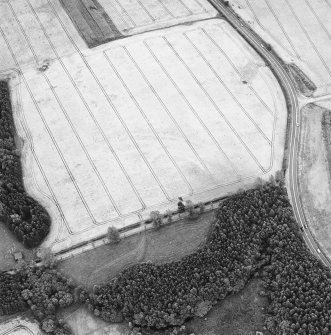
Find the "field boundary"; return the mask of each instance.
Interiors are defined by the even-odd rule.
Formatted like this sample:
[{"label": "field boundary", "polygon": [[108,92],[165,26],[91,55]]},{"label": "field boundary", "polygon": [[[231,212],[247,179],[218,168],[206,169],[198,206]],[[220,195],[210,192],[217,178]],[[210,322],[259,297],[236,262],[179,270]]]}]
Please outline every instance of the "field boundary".
[{"label": "field boundary", "polygon": [[[82,242],[78,245],[76,245],[70,248],[61,250],[60,252],[56,253],[56,258],[59,260],[64,260],[68,258],[73,257],[78,254],[95,248],[109,243],[106,234],[100,236],[91,240]],[[154,229],[152,219],[147,219],[140,222],[135,223],[119,229],[120,234],[121,238],[123,238],[143,232],[149,230]],[[171,213],[171,223],[168,223],[169,214],[161,214],[162,222],[162,226],[170,225],[183,219],[189,217],[189,213],[187,211],[181,214],[178,210]],[[204,203],[204,212],[208,212],[213,210],[217,208],[219,204],[230,196],[224,196],[219,198],[208,201]],[[195,205],[194,208],[195,210],[199,210],[199,205]]]}]

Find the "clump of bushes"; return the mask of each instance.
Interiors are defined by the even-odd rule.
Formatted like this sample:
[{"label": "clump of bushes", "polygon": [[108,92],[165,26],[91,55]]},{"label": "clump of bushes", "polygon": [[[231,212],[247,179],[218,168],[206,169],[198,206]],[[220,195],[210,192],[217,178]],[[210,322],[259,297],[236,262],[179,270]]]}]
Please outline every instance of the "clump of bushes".
[{"label": "clump of bushes", "polygon": [[119,231],[116,227],[112,226],[108,228],[107,235],[108,240],[110,244],[116,244],[120,242],[120,235]]},{"label": "clump of bushes", "polygon": [[23,184],[21,162],[16,150],[14,138],[15,134],[15,130],[10,101],[8,85],[7,82],[0,81],[0,218],[23,244],[28,247],[34,247],[40,244],[49,232],[50,226],[50,217],[44,208],[32,198],[26,194]]},{"label": "clump of bushes", "polygon": [[161,226],[162,224],[162,217],[159,211],[152,211],[150,214],[150,218],[151,218],[154,229],[158,230]]},{"label": "clump of bushes", "polygon": [[274,334],[315,334],[331,334],[331,276],[328,270],[310,254],[298,230],[282,180],[275,179],[272,183],[262,184],[257,188],[240,193],[224,201],[219,207],[210,237],[205,245],[196,252],[176,262],[160,265],[149,263],[139,264],[127,269],[118,277],[89,296],[86,303],[95,314],[108,321],[129,320],[137,325],[161,328],[171,325],[179,325],[197,312],[198,306],[212,304],[228,295],[241,290],[254,274],[261,273],[265,284],[264,289],[271,302],[267,312],[266,326]]}]

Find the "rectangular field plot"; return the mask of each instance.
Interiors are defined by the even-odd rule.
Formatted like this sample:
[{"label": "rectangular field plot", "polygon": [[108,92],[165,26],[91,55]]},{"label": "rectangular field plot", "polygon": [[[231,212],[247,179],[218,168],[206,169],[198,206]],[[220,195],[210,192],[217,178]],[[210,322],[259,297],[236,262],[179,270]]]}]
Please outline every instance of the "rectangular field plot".
[{"label": "rectangular field plot", "polygon": [[216,16],[217,12],[213,8],[206,0],[60,0],[63,7],[69,17],[89,47],[93,47],[121,37],[121,36],[130,35],[191,21],[208,18]]},{"label": "rectangular field plot", "polygon": [[79,32],[90,48],[91,47],[113,40],[120,37],[121,35],[107,14],[97,1],[89,0],[60,0],[64,8],[70,17]]},{"label": "rectangular field plot", "polygon": [[275,1],[267,0],[232,0],[230,2],[236,12],[250,23],[253,28],[275,47],[276,51],[288,62],[295,62],[319,88],[320,93],[331,90],[331,2],[328,0],[279,0]]},{"label": "rectangular field plot", "polygon": [[4,64],[20,71],[12,86],[17,130],[25,144],[22,156],[25,184],[29,193],[45,205],[52,217],[51,233],[45,243],[57,251],[104,234],[110,224],[120,228],[148,217],[151,210],[175,209],[178,195],[197,201],[206,201],[229,193],[261,176],[267,176],[281,167],[286,119],[286,110],[283,96],[275,78],[263,62],[227,23],[218,19],[205,21],[188,26],[180,26],[128,38],[82,52],[74,39],[64,27],[61,17],[54,14],[52,22],[32,7],[18,7],[26,0],[16,0],[11,3],[0,3],[0,11],[5,14],[0,22],[0,47],[5,57]]},{"label": "rectangular field plot", "polygon": [[101,5],[112,20],[120,32],[125,35],[130,35],[145,31],[152,30],[177,24],[216,16],[217,13],[207,0],[98,0]]}]

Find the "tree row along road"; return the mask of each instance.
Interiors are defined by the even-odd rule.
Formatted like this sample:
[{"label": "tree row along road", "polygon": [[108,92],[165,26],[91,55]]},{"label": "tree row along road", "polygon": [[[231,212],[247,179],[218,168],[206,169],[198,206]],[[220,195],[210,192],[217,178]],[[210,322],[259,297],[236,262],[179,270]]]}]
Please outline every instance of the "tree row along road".
[{"label": "tree row along road", "polygon": [[300,124],[301,121],[300,110],[295,86],[279,59],[271,52],[267,48],[268,45],[241,20],[236,15],[229,7],[219,0],[209,0],[212,4],[261,56],[265,60],[269,63],[287,96],[289,112],[292,116],[292,122],[288,139],[289,154],[288,161],[288,187],[289,195],[291,199],[294,213],[297,222],[303,229],[303,236],[312,253],[316,256],[327,266],[331,269],[331,261],[321,249],[308,227],[306,221],[302,206],[298,184],[298,169],[297,162],[299,142]]}]

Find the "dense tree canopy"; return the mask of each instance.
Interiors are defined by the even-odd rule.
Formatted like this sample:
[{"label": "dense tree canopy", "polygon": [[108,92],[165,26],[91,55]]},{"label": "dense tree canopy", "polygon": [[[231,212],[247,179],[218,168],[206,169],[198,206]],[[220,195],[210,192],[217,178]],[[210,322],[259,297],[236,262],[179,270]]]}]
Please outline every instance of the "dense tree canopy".
[{"label": "dense tree canopy", "polygon": [[50,268],[31,266],[27,266],[14,275],[6,274],[0,275],[0,315],[7,315],[12,314],[30,309],[35,317],[41,324],[42,328],[47,332],[58,335],[63,334],[68,334],[68,330],[56,319],[56,311],[60,308],[69,306],[74,302],[73,293],[73,287],[72,283],[55,270]]},{"label": "dense tree canopy", "polygon": [[252,275],[258,271],[263,275],[266,293],[270,300],[266,324],[273,334],[298,334],[331,334],[331,273],[309,253],[299,232],[282,182],[275,183],[270,183],[234,196],[226,200],[220,205],[209,241],[201,249],[177,262],[159,265],[149,263],[136,265],[123,272],[120,276],[91,294],[87,302],[96,315],[106,320],[115,321],[125,318],[143,326],[162,327],[181,324],[184,320],[193,315],[201,302],[221,300],[226,296],[243,288]]},{"label": "dense tree canopy", "polygon": [[50,227],[50,217],[43,207],[37,202],[26,194],[23,184],[22,175],[22,169],[19,157],[16,150],[14,137],[15,131],[9,95],[8,83],[0,81],[0,221],[3,221],[15,235],[26,247],[34,247],[40,244],[49,231]]}]

